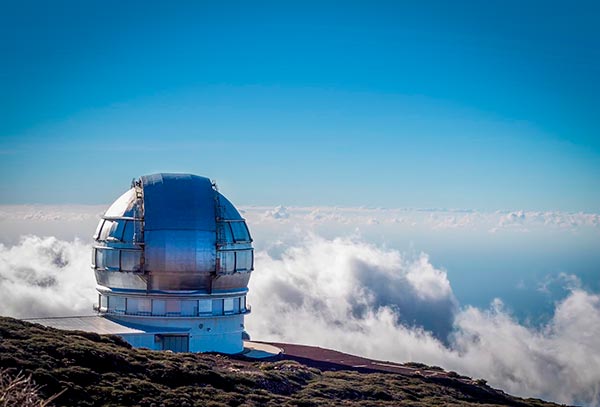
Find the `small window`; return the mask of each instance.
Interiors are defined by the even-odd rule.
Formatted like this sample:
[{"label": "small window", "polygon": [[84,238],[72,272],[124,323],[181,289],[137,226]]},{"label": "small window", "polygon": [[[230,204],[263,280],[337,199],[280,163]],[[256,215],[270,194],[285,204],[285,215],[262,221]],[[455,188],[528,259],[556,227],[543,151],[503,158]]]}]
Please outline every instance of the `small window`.
[{"label": "small window", "polygon": [[235,252],[231,251],[219,251],[218,254],[218,263],[217,268],[219,273],[230,273],[234,272],[235,268]]},{"label": "small window", "polygon": [[250,237],[248,231],[248,230],[244,221],[235,221],[237,222],[232,222],[230,223],[233,234],[234,241],[237,242],[243,242],[250,241]]},{"label": "small window", "polygon": [[241,312],[245,312],[247,311],[246,296],[244,296],[240,298],[240,304]]},{"label": "small window", "polygon": [[165,300],[161,300],[155,299],[156,300],[152,300],[152,315],[159,316],[164,316],[166,313],[166,304]]},{"label": "small window", "polygon": [[96,253],[97,249],[93,248],[92,253],[92,265],[95,269],[96,265]]},{"label": "small window", "polygon": [[179,300],[166,300],[166,315],[178,316],[181,315],[181,304]]},{"label": "small window", "polygon": [[101,230],[100,233],[99,240],[103,241],[107,240],[109,236],[115,222],[109,220],[105,220]]},{"label": "small window", "polygon": [[112,249],[108,249],[110,250],[102,250],[104,253],[104,264],[105,268],[118,269],[120,268],[120,250]]},{"label": "small window", "polygon": [[223,302],[223,309],[225,314],[232,314],[234,311],[234,299],[232,298],[225,298]]},{"label": "small window", "polygon": [[223,299],[214,299],[212,303],[212,314],[215,315],[223,315]]},{"label": "small window", "polygon": [[212,300],[199,300],[199,306],[198,308],[199,314],[203,315],[212,314]]},{"label": "small window", "polygon": [[240,272],[248,271],[252,271],[252,260],[253,256],[252,254],[252,250],[246,250],[242,251],[236,251],[236,271],[242,271]]},{"label": "small window", "polygon": [[144,315],[150,315],[152,310],[152,303],[151,299],[145,298],[128,298],[127,303],[127,313],[133,314]]},{"label": "small window", "polygon": [[93,237],[96,240],[98,240],[100,236],[100,233],[102,229],[103,225],[105,221],[103,219],[99,221],[98,225],[94,234]]},{"label": "small window", "polygon": [[125,224],[122,240],[129,243],[133,242],[133,238],[135,230],[134,231],[135,227],[134,221],[129,221],[128,219]]},{"label": "small window", "polygon": [[97,268],[102,269],[105,267],[104,264],[104,253],[105,251],[101,249],[97,249],[95,250],[96,256],[95,263]]},{"label": "small window", "polygon": [[240,297],[237,297],[233,299],[233,313],[235,314],[239,314],[240,312]]},{"label": "small window", "polygon": [[119,250],[111,249],[96,249],[96,254],[95,258],[96,262],[96,267],[100,269],[105,269],[109,268],[114,269],[119,269]]},{"label": "small window", "polygon": [[223,237],[225,242],[229,243],[234,242],[233,236],[230,224],[229,222],[220,222],[218,226],[222,228],[224,235]]},{"label": "small window", "polygon": [[198,302],[194,300],[185,300],[181,301],[181,315],[188,316],[197,316],[198,312]]},{"label": "small window", "polygon": [[121,251],[121,267],[122,271],[128,271],[133,272],[140,271],[141,265],[141,251]]},{"label": "small window", "polygon": [[109,303],[108,302],[109,310],[120,313],[124,313],[126,309],[126,299],[125,297],[117,296],[110,296]]},{"label": "small window", "polygon": [[109,238],[114,240],[121,241],[123,240],[123,233],[126,221],[122,220],[118,221],[113,221],[113,226],[109,234]]},{"label": "small window", "polygon": [[104,310],[106,310],[108,307],[108,297],[104,295],[100,295],[100,308]]}]

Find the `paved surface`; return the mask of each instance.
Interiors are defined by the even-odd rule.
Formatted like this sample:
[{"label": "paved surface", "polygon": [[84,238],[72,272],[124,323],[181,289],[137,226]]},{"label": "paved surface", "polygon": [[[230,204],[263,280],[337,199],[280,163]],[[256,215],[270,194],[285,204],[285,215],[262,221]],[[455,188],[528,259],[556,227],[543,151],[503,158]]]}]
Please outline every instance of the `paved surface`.
[{"label": "paved surface", "polygon": [[78,330],[88,332],[93,332],[102,335],[143,334],[147,333],[151,334],[156,333],[170,334],[171,333],[175,334],[188,332],[189,330],[185,328],[159,327],[155,327],[132,324],[125,324],[112,320],[108,317],[95,315],[89,316],[79,316],[55,317],[24,319],[24,321],[40,324],[49,327],[65,330]]},{"label": "paved surface", "polygon": [[472,379],[465,377],[458,377],[445,371],[440,371],[436,369],[432,369],[412,367],[393,362],[385,361],[379,361],[319,347],[284,343],[267,343],[283,350],[283,352],[278,359],[283,359],[294,360],[312,367],[322,370],[353,370],[361,372],[387,372],[408,375],[414,375],[431,378],[451,378],[467,383],[472,383]]},{"label": "paved surface", "polygon": [[284,353],[270,360],[294,360],[307,366],[314,367],[322,371],[331,371],[348,370],[363,373],[389,373],[417,377],[425,381],[437,382],[451,389],[457,389],[476,400],[485,403],[489,403],[509,405],[519,405],[512,396],[508,395],[501,390],[495,389],[468,377],[459,375],[454,372],[448,372],[436,367],[420,366],[408,366],[393,362],[374,360],[319,347],[284,343],[269,343],[268,344],[282,349]]},{"label": "paved surface", "polygon": [[63,330],[79,330],[89,332],[93,332],[104,335],[109,334],[141,334],[146,332],[142,330],[130,328],[105,318],[98,316],[74,316],[72,317],[53,317],[45,318],[25,319],[25,321]]},{"label": "paved surface", "polygon": [[270,344],[248,341],[244,341],[244,350],[241,354],[245,357],[253,359],[266,359],[277,358],[283,351],[281,348]]}]

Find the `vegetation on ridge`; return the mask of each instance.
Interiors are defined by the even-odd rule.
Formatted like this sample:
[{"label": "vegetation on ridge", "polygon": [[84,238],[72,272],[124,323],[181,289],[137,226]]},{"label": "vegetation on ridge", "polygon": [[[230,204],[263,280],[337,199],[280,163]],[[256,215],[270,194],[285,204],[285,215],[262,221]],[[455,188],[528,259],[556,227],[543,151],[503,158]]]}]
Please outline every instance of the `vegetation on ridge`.
[{"label": "vegetation on ridge", "polygon": [[32,376],[33,380],[42,387],[38,392],[43,399],[60,393],[53,403],[58,406],[112,406],[116,405],[156,407],[182,406],[306,406],[329,405],[362,406],[488,406],[499,405],[544,407],[556,405],[538,400],[515,398],[481,384],[467,384],[456,379],[433,380],[423,377],[384,373],[360,373],[353,371],[323,371],[289,360],[270,362],[254,362],[221,355],[159,352],[142,349],[134,349],[119,337],[74,331],[70,332],[48,328],[9,318],[0,318],[0,367]]}]

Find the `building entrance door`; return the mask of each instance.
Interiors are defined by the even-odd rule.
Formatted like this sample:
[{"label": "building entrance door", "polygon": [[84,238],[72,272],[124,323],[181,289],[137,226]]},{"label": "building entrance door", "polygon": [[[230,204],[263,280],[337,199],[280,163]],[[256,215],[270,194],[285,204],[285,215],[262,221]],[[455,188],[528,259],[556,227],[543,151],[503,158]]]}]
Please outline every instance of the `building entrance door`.
[{"label": "building entrance door", "polygon": [[189,352],[189,335],[161,335],[162,350],[170,350],[174,352]]}]

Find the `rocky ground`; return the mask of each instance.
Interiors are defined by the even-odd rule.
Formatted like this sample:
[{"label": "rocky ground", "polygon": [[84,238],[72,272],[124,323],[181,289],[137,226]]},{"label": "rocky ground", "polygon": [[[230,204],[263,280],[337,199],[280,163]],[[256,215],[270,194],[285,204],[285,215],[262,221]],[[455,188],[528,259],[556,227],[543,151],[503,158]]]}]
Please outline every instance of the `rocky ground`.
[{"label": "rocky ground", "polygon": [[0,366],[7,375],[28,374],[40,387],[40,397],[45,398],[61,393],[52,403],[56,406],[215,406],[312,406],[331,405],[364,406],[557,406],[540,400],[516,398],[487,386],[483,380],[474,380],[439,368],[416,364],[403,365],[366,359],[324,349],[297,345],[276,344],[286,351],[278,360],[262,361],[212,354],[178,354],[132,348],[120,338],[75,331],[62,331],[9,318],[0,318]]}]

